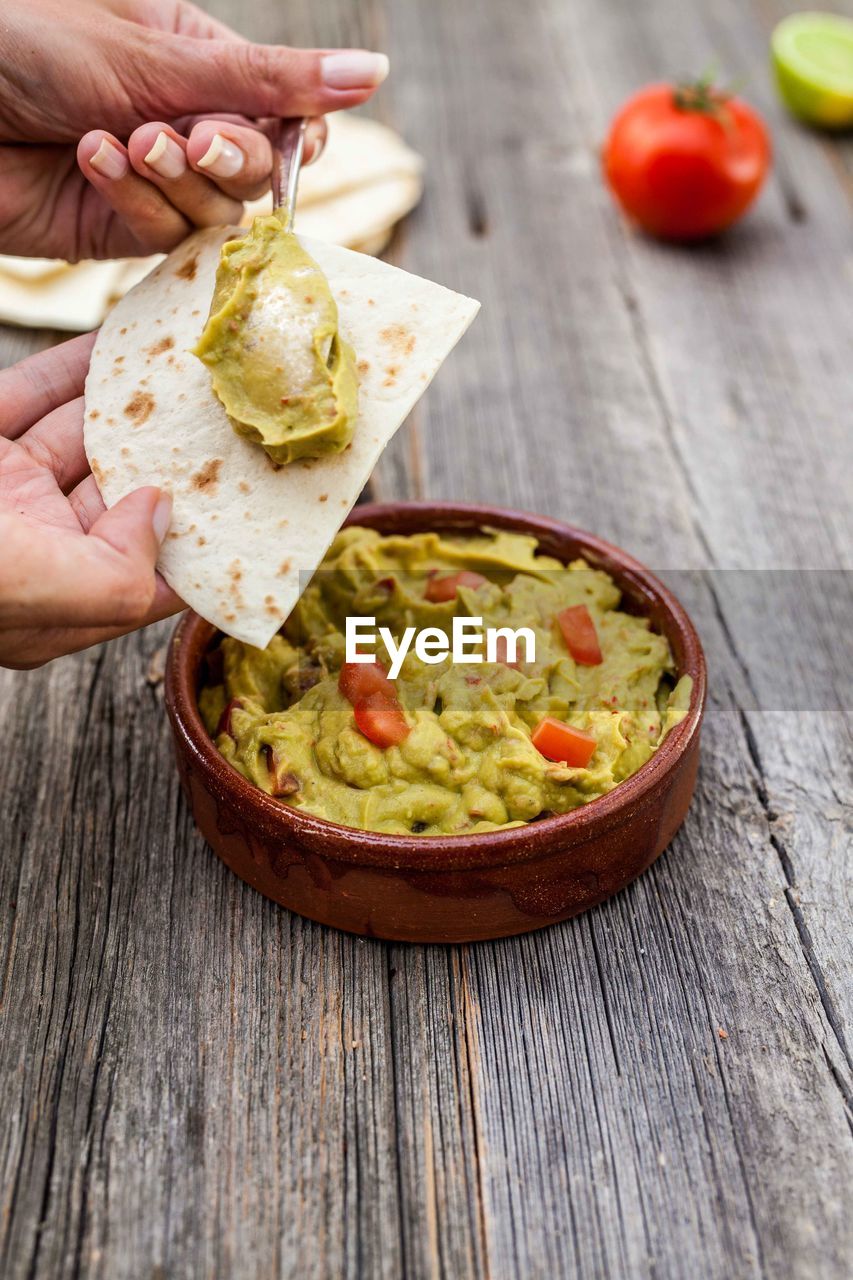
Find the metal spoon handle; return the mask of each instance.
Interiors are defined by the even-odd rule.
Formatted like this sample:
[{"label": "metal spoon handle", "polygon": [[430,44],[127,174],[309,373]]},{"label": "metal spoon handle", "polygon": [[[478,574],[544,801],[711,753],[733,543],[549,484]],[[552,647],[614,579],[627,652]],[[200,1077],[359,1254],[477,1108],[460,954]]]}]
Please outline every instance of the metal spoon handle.
[{"label": "metal spoon handle", "polygon": [[272,191],[274,208],[283,210],[286,230],[292,231],[299,175],[301,166],[307,120],[296,117],[281,119],[271,137],[273,152]]}]

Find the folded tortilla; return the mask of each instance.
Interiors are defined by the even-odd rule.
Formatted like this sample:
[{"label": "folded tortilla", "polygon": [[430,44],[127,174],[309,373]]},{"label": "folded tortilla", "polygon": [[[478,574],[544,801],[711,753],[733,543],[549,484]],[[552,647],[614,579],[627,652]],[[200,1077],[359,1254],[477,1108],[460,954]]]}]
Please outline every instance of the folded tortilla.
[{"label": "folded tortilla", "polygon": [[355,348],[359,373],[359,413],[352,443],[344,453],[275,468],[261,448],[236,434],[213,391],[207,369],[190,351],[206,321],[221,245],[239,229],[219,228],[195,233],[117,304],[105,321],[95,345],[85,389],[85,447],[93,473],[107,506],[141,485],[154,484],[171,491],[174,501],[173,520],[158,563],[165,578],[186,603],[230,636],[264,648],[287,617],[387,445],[479,309],[479,303],[376,259],[333,245],[300,238],[326,275],[338,304],[341,335]]}]

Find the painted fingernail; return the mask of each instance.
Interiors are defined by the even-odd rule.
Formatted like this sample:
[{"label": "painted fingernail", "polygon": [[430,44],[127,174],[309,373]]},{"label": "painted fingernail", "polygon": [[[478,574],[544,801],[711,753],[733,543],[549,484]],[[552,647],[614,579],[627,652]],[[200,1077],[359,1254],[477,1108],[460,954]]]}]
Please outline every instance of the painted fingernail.
[{"label": "painted fingernail", "polygon": [[242,150],[234,143],[219,134],[215,134],[208,150],[205,154],[197,163],[198,167],[206,170],[215,177],[229,178],[238,174],[244,166],[245,156]]},{"label": "painted fingernail", "polygon": [[173,502],[171,494],[163,492],[154,509],[152,517],[152,527],[159,544],[163,542],[171,521]]},{"label": "painted fingernail", "polygon": [[327,55],[321,59],[321,72],[324,83],[329,88],[346,89],[379,86],[389,74],[390,63],[386,54],[357,50],[348,50]]},{"label": "painted fingernail", "polygon": [[187,166],[185,155],[182,149],[177,142],[163,131],[159,131],[153,146],[144,158],[144,163],[161,177],[168,179],[176,179],[180,177],[186,172]]},{"label": "painted fingernail", "polygon": [[102,139],[99,148],[90,160],[90,165],[101,175],[111,180],[116,180],[125,176],[129,170],[129,163],[126,156],[113,144],[106,139]]}]

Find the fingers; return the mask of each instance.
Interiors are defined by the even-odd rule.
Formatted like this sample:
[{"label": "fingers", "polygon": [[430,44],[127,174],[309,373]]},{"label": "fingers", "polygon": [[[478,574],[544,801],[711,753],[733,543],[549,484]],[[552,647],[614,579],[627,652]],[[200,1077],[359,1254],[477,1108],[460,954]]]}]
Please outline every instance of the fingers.
[{"label": "fingers", "polygon": [[322,153],[327,141],[328,127],[325,117],[318,117],[309,121],[305,134],[303,150],[303,164],[309,164],[314,163]]},{"label": "fingers", "polygon": [[104,512],[106,508],[93,475],[89,474],[68,493],[69,503],[77,518],[84,533],[88,533],[95,522]]},{"label": "fingers", "polygon": [[[226,103],[229,109],[253,117],[320,116],[326,112],[360,105],[372,95],[389,73],[389,61],[385,54],[363,50],[308,50],[215,39],[199,41],[176,35],[163,35],[158,53],[157,113],[162,113],[164,100],[170,102],[169,119],[182,114],[199,114],[220,111]],[[139,102],[153,101],[150,88],[140,84]],[[143,62],[151,60],[150,47]]]},{"label": "fingers", "polygon": [[121,218],[144,252],[167,252],[185,239],[192,229],[192,223],[169,200],[154,182],[137,174],[131,165],[127,150],[114,136],[102,130],[95,130],[83,136],[78,145],[77,157],[81,172]]},{"label": "fingers", "polygon": [[34,537],[32,526],[14,517],[4,519],[2,533],[10,553],[0,568],[0,625],[3,629],[45,627],[76,628],[101,627],[127,629],[144,624],[158,596],[155,562],[171,516],[171,497],[152,486],[132,492],[96,519],[87,536],[47,529]]},{"label": "fingers", "polygon": [[[224,181],[218,176],[212,181],[192,164],[188,152],[189,143],[165,122],[143,125],[131,135],[128,144],[129,159],[135,171],[158,187],[162,194],[195,227],[226,225],[240,220],[243,212],[243,190],[256,188],[261,176],[270,170],[269,144],[253,130],[229,126],[229,133],[239,138],[239,143],[223,139],[219,148],[222,154],[216,167],[231,176]],[[216,132],[215,125],[210,131],[211,138]]]},{"label": "fingers", "polygon": [[239,201],[259,198],[269,187],[272,164],[272,149],[268,138],[260,130],[215,120],[205,120],[196,124],[190,132],[187,144],[187,159],[199,176],[217,185],[221,191]]},{"label": "fingers", "polygon": [[32,629],[24,627],[0,631],[0,666],[23,670],[36,668],[60,656],[77,652],[99,643],[105,642],[164,619],[182,610],[186,606],[158,573],[156,577],[155,597],[152,605],[143,619],[131,626],[67,628],[61,627]]},{"label": "fingers", "polygon": [[0,372],[0,434],[10,439],[16,439],[52,410],[81,395],[96,334],[90,333],[38,353]]}]

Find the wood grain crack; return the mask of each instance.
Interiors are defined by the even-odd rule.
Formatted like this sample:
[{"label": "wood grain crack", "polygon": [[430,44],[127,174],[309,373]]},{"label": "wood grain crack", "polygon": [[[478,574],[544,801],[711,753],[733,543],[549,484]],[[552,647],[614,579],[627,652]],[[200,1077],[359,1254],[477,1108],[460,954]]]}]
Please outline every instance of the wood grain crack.
[{"label": "wood grain crack", "polygon": [[[779,860],[786,882],[784,896],[792,915],[804,957],[813,980],[826,1018],[848,1070],[853,1078],[853,1059],[847,1044],[842,1022],[828,989],[825,975],[816,954],[813,942],[797,893],[796,875],[791,857],[775,826],[778,818],[770,800],[767,782],[759,747],[745,711],[739,704],[737,710],[748,755],[755,769],[754,789],[766,821],[769,841]],[[853,1086],[834,1065],[824,1045],[824,1054],[829,1065],[832,1077],[842,1096],[848,1124],[853,1137]]]}]

